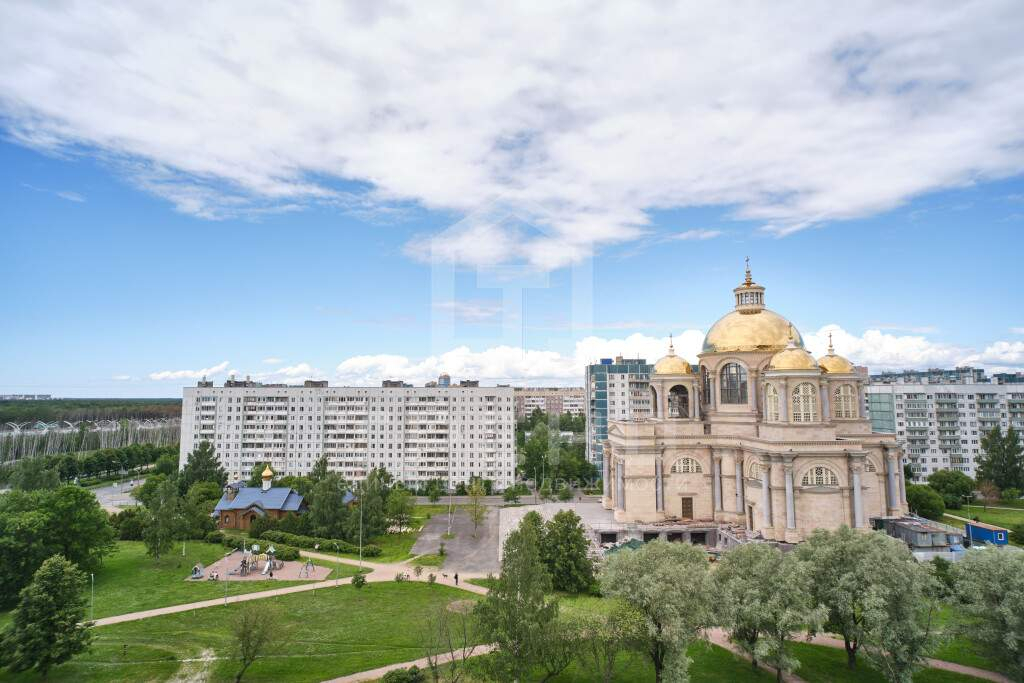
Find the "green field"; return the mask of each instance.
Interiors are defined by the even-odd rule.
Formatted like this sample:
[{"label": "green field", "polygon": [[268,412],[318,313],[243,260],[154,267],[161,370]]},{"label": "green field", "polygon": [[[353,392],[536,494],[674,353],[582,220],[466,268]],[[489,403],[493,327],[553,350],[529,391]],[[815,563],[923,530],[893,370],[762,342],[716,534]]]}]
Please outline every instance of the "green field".
[{"label": "green field", "polygon": [[[223,546],[198,542],[185,542],[185,556],[181,556],[181,544],[177,544],[171,554],[157,562],[147,555],[142,542],[121,541],[115,554],[109,556],[95,576],[95,619],[172,605],[223,597],[226,589],[229,596],[306,583],[306,581],[187,581],[190,570],[197,561],[208,565],[225,555]],[[337,563],[341,577],[351,576],[358,572],[358,567]]]},{"label": "green field", "polygon": [[[856,668],[852,671],[847,667],[845,649],[798,642],[793,644],[790,652],[802,663],[795,675],[810,683],[885,683],[885,678],[880,673],[869,666],[865,657],[859,654]],[[955,673],[934,669],[924,669],[912,678],[915,683],[976,683],[982,679]]]},{"label": "green field", "polygon": [[[278,638],[264,659],[258,660],[246,674],[245,681],[313,682],[424,656],[420,643],[421,616],[432,608],[456,600],[476,599],[474,595],[453,588],[417,582],[367,584],[362,590],[349,586],[283,596],[247,604],[265,608],[277,626]],[[231,681],[237,668],[231,657],[233,646],[231,631],[237,614],[246,603],[204,609],[97,628],[93,650],[50,672],[49,681],[117,681],[130,680],[161,681],[193,675],[199,680]],[[37,681],[39,676],[0,673],[0,681]],[[200,661],[181,662],[182,658]]]},{"label": "green field", "polygon": [[[390,533],[367,539],[364,543],[375,545],[381,548],[382,555],[374,557],[364,557],[365,561],[380,563],[391,563],[402,562],[413,557],[411,550],[417,539],[423,526],[432,515],[447,513],[448,506],[439,504],[415,505],[412,516],[412,523],[413,529],[400,533]],[[318,552],[348,559],[358,559],[358,553],[337,553],[328,545],[322,545]]]}]

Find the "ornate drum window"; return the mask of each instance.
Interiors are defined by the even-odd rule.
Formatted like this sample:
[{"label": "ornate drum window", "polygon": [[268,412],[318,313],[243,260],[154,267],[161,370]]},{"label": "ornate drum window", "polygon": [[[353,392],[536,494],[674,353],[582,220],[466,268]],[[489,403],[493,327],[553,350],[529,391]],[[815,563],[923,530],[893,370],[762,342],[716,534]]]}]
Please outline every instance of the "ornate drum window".
[{"label": "ornate drum window", "polygon": [[661,417],[660,413],[660,409],[658,395],[656,390],[654,386],[650,386],[651,399],[652,411],[652,416],[656,418]]},{"label": "ornate drum window", "polygon": [[747,375],[745,368],[738,363],[727,363],[720,372],[721,390],[721,403],[726,404],[743,404],[748,402]]},{"label": "ornate drum window", "polygon": [[772,384],[767,384],[765,391],[766,402],[765,403],[765,417],[768,422],[776,422],[780,420],[780,399],[778,389]]},{"label": "ornate drum window", "polygon": [[827,487],[838,488],[838,477],[831,469],[821,466],[816,466],[807,471],[804,475],[801,482],[802,486]]},{"label": "ornate drum window", "polygon": [[702,366],[700,370],[701,378],[701,389],[702,393],[701,400],[703,405],[709,406],[713,404],[713,394],[710,375],[706,367]]},{"label": "ornate drum window", "polygon": [[849,384],[843,384],[835,388],[833,395],[833,416],[837,418],[851,419],[856,417],[856,393],[853,386]]},{"label": "ornate drum window", "polygon": [[667,417],[680,418],[689,418],[689,413],[690,409],[689,402],[689,393],[686,387],[681,385],[676,385],[670,389],[668,399],[668,413]]},{"label": "ornate drum window", "polygon": [[814,422],[818,420],[817,411],[817,399],[815,386],[810,383],[801,383],[793,390],[792,399],[792,422]]},{"label": "ornate drum window", "polygon": [[670,471],[674,474],[695,473],[702,473],[703,471],[699,462],[692,458],[684,457],[675,461],[672,466]]}]

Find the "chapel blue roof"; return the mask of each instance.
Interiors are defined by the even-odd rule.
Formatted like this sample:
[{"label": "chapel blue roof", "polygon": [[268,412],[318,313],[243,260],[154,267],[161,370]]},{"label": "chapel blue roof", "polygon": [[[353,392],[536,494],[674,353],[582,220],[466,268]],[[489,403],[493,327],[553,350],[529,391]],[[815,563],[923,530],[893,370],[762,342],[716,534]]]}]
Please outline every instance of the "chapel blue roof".
[{"label": "chapel blue roof", "polygon": [[285,487],[272,487],[265,491],[260,487],[251,487],[245,486],[236,488],[237,492],[233,500],[228,500],[226,493],[218,502],[214,510],[214,513],[229,510],[243,510],[256,505],[264,510],[279,510],[287,512],[297,512],[303,504],[303,496],[293,489]]}]

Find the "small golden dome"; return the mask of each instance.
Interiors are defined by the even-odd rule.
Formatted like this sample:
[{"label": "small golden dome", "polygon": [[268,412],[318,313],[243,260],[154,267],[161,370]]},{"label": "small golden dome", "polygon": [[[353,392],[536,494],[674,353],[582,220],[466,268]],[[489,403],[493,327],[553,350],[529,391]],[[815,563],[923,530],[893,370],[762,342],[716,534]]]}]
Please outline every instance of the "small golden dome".
[{"label": "small golden dome", "polygon": [[264,470],[262,474],[262,478],[269,479],[267,478],[272,478],[274,473],[273,472],[270,468],[268,464]]},{"label": "small golden dome", "polygon": [[653,370],[653,374],[658,375],[668,375],[693,374],[692,366],[684,359],[676,355],[674,349],[671,334],[668,354],[656,362]]},{"label": "small golden dome", "polygon": [[829,337],[829,345],[827,355],[818,359],[818,363],[823,371],[834,374],[850,374],[854,373],[854,366],[849,360],[836,354],[832,342],[832,336],[830,332]]},{"label": "small golden dome", "polygon": [[818,367],[813,357],[810,353],[796,345],[795,328],[791,327],[789,339],[788,343],[785,349],[777,353],[770,359],[768,370],[812,370]]}]

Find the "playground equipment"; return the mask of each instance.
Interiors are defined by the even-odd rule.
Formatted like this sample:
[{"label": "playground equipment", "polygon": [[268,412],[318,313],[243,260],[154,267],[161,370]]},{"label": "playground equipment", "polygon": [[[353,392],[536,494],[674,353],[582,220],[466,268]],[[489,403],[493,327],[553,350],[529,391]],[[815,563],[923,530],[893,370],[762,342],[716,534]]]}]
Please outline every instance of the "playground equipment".
[{"label": "playground equipment", "polygon": [[311,578],[314,573],[314,565],[311,559],[307,559],[305,563],[299,572],[299,578]]},{"label": "playground equipment", "polygon": [[198,563],[191,569],[190,579],[197,580],[203,578],[205,568],[202,563]]}]

